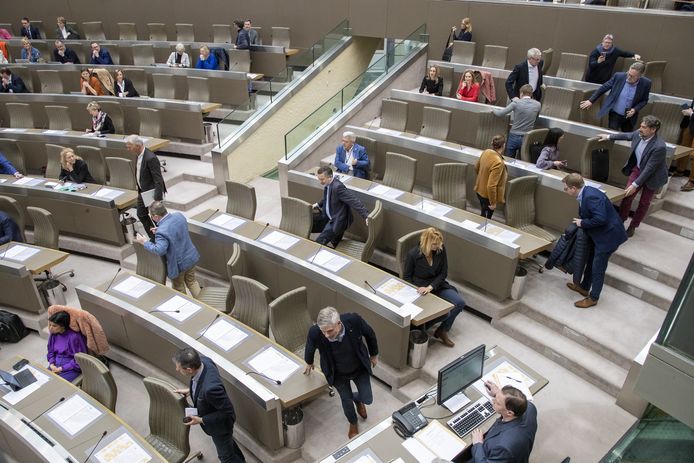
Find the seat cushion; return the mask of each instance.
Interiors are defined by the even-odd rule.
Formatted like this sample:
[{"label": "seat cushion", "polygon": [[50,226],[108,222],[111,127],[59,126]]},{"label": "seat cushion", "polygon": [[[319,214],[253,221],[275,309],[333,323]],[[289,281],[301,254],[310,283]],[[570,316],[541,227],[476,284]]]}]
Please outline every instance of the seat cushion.
[{"label": "seat cushion", "polygon": [[550,232],[542,228],[535,225],[527,225],[520,228],[522,231],[526,232],[543,239],[550,241],[554,241],[558,239],[558,236],[556,236]]},{"label": "seat cushion", "polygon": [[336,249],[338,251],[348,255],[358,260],[361,260],[362,253],[365,247],[365,243],[358,241],[347,239],[343,239],[338,245]]},{"label": "seat cushion", "polygon": [[206,304],[222,312],[227,312],[226,303],[226,299],[229,289],[224,287],[203,287],[197,298],[197,299]]}]

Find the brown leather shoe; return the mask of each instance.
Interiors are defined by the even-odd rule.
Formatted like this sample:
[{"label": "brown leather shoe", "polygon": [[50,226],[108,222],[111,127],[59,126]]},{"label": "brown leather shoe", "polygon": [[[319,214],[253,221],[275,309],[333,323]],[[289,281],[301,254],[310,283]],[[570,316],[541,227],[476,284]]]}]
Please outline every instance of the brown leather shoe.
[{"label": "brown leather shoe", "polygon": [[579,285],[577,285],[572,282],[568,282],[566,285],[568,288],[580,294],[586,299],[589,295],[589,291],[583,288]]},{"label": "brown leather shoe", "polygon": [[692,181],[690,180],[681,187],[681,191],[686,191],[684,192],[693,191],[694,189],[694,181]]},{"label": "brown leather shoe", "polygon": [[357,412],[360,417],[365,420],[367,419],[367,413],[366,408],[364,403],[360,402],[355,402]]},{"label": "brown leather shoe", "polygon": [[454,347],[455,343],[448,337],[448,333],[439,327],[434,333],[434,337],[442,341],[443,344],[447,347]]},{"label": "brown leather shoe", "polygon": [[597,305],[598,301],[594,300],[589,297],[587,297],[583,299],[574,303],[575,307],[586,309],[591,307]]},{"label": "brown leather shoe", "polygon": [[357,435],[359,434],[358,425],[357,423],[353,424],[350,423],[348,434],[348,438],[351,439]]}]

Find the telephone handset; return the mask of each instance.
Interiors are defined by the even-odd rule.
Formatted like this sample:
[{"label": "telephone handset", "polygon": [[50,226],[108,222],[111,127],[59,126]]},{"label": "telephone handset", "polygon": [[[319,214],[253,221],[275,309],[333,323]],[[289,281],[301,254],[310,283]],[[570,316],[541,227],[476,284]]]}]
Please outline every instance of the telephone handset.
[{"label": "telephone handset", "polygon": [[429,423],[420,411],[415,402],[411,402],[392,414],[392,418],[395,431],[400,437],[405,438],[410,437]]}]

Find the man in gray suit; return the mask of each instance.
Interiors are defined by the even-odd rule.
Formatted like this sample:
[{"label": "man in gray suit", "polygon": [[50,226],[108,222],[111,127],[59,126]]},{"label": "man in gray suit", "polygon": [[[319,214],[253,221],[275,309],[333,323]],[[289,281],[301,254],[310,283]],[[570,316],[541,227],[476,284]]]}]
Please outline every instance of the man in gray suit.
[{"label": "man in gray suit", "polygon": [[248,32],[250,45],[260,45],[259,41],[258,32],[254,29],[252,28],[252,24],[250,19],[246,19],[244,22],[244,26],[243,28]]},{"label": "man in gray suit", "polygon": [[622,169],[622,173],[628,177],[627,185],[624,198],[620,205],[619,215],[623,222],[627,220],[632,204],[637,192],[642,191],[638,206],[627,229],[627,236],[632,237],[636,229],[646,215],[652,199],[657,190],[668,182],[668,169],[666,163],[666,143],[656,134],[661,126],[660,120],[654,116],[648,115],[643,118],[638,130],[633,132],[612,134],[599,134],[599,140],[630,140],[632,152],[627,162]]}]

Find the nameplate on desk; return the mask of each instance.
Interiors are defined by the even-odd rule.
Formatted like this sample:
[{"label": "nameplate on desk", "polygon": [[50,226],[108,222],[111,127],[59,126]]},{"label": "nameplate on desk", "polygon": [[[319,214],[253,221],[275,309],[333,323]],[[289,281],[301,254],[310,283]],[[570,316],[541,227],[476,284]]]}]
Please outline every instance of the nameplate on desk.
[{"label": "nameplate on desk", "polygon": [[218,320],[205,331],[204,337],[226,351],[230,350],[243,341],[249,334],[227,320],[222,318]]},{"label": "nameplate on desk", "polygon": [[412,303],[420,296],[416,288],[408,285],[402,281],[394,278],[389,278],[376,288],[377,292],[381,293],[397,301],[402,304]]},{"label": "nameplate on desk", "polygon": [[452,209],[450,206],[425,199],[421,202],[419,206],[423,210],[429,214],[438,215],[443,216],[449,213]]},{"label": "nameplate on desk", "polygon": [[39,389],[50,380],[50,377],[32,366],[28,365],[18,371],[26,369],[30,371],[36,379],[36,381],[24,387],[17,391],[9,392],[1,398],[11,405],[15,405]]},{"label": "nameplate on desk", "polygon": [[[184,321],[201,309],[201,306],[194,303],[178,295],[176,295],[153,309],[180,322]],[[178,309],[179,313],[175,313]]]},{"label": "nameplate on desk", "polygon": [[263,237],[260,241],[283,250],[287,250],[300,241],[300,239],[291,235],[277,231],[272,231],[272,232]]},{"label": "nameplate on desk", "polygon": [[40,252],[40,249],[21,245],[14,244],[11,248],[8,249],[2,254],[3,258],[15,261],[21,262],[25,261],[34,255]]},{"label": "nameplate on desk", "polygon": [[27,177],[22,177],[24,178],[18,179],[12,184],[17,185],[22,185],[35,186],[40,184],[45,180],[43,179]]},{"label": "nameplate on desk", "polygon": [[535,382],[532,378],[527,375],[508,361],[503,361],[480,379],[473,384],[480,393],[491,400],[493,399],[489,394],[484,384],[485,380],[495,383],[500,389],[506,386],[512,386],[524,393],[527,399],[533,401],[533,396],[529,389]]},{"label": "nameplate on desk", "polygon": [[387,185],[378,184],[369,189],[369,192],[383,197],[389,199],[395,200],[404,194],[404,191],[388,187]]},{"label": "nameplate on desk", "polygon": [[75,394],[60,405],[52,410],[48,415],[55,423],[71,436],[74,436],[102,415],[104,413],[77,394]]},{"label": "nameplate on desk", "polygon": [[114,199],[120,196],[125,192],[117,190],[116,190],[108,188],[101,188],[96,192],[92,194],[92,196],[102,198],[110,199]]},{"label": "nameplate on desk", "polygon": [[309,259],[310,262],[333,272],[337,272],[343,268],[350,263],[350,260],[346,258],[326,250],[322,248],[319,252]]},{"label": "nameplate on desk", "polygon": [[47,129],[49,130],[45,130],[41,133],[48,135],[63,135],[67,133],[69,131],[65,130],[57,130]]},{"label": "nameplate on desk", "polygon": [[296,371],[300,369],[300,365],[288,357],[272,346],[267,346],[258,352],[251,358],[247,362],[248,366],[257,372],[269,378],[283,382]]},{"label": "nameplate on desk", "polygon": [[512,243],[522,235],[505,229],[497,226],[487,221],[488,222],[479,223],[466,219],[461,224],[464,228],[482,233],[495,240],[507,243]]},{"label": "nameplate on desk", "polygon": [[208,221],[208,223],[225,229],[230,231],[234,230],[247,221],[240,218],[225,214],[221,214],[216,217]]},{"label": "nameplate on desk", "polygon": [[116,291],[136,299],[140,297],[150,290],[155,287],[155,284],[130,275],[129,277],[113,287],[112,289]]}]

